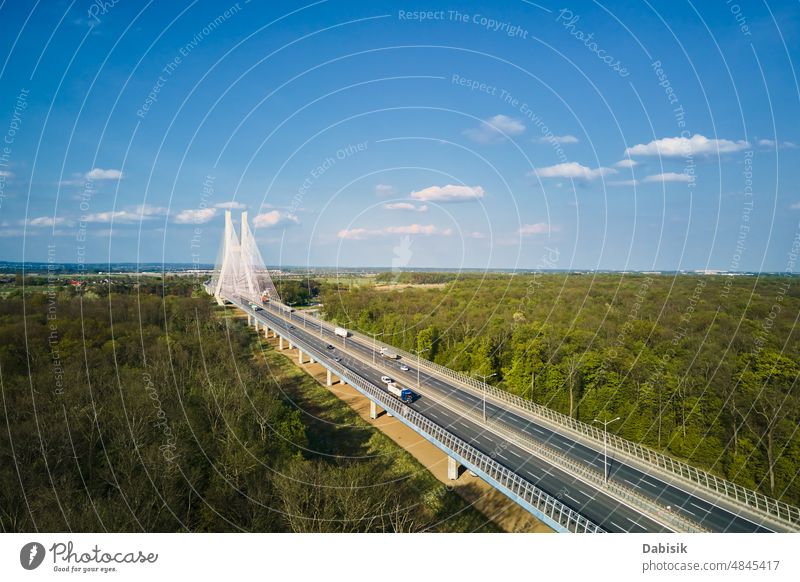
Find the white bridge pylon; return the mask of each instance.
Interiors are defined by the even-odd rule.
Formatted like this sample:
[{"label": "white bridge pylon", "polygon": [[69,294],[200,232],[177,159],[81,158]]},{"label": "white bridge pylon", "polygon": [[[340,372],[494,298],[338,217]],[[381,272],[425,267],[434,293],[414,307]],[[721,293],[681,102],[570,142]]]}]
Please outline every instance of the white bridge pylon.
[{"label": "white bridge pylon", "polygon": [[249,227],[246,210],[241,216],[241,240],[237,235],[233,224],[230,210],[225,210],[225,228],[213,275],[207,289],[217,300],[220,305],[224,304],[224,300],[240,297],[256,303],[266,300],[280,301],[280,299]]}]

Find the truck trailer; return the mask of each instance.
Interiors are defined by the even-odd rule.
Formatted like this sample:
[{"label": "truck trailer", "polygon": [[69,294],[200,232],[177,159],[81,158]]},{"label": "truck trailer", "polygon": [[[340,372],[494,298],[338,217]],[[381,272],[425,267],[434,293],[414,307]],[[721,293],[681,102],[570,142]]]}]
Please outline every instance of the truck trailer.
[{"label": "truck trailer", "polygon": [[414,401],[415,395],[413,391],[409,389],[400,387],[395,383],[387,383],[387,388],[391,394],[392,394],[400,400],[405,403],[410,403]]},{"label": "truck trailer", "polygon": [[380,355],[385,358],[390,359],[399,359],[399,355],[397,353],[390,351],[388,348],[384,347],[380,349]]},{"label": "truck trailer", "polygon": [[340,327],[336,327],[334,333],[338,336],[346,338],[350,335],[349,331],[347,329]]}]

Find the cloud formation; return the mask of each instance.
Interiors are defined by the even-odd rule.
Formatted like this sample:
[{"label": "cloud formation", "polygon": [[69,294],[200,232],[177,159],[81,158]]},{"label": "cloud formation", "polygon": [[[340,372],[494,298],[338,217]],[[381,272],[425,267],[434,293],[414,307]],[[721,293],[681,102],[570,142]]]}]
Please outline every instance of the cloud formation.
[{"label": "cloud formation", "polygon": [[575,162],[568,162],[551,166],[534,169],[530,174],[543,178],[566,178],[573,179],[592,180],[610,174],[618,173],[613,168],[601,167],[593,169]]},{"label": "cloud formation", "polygon": [[519,230],[519,234],[522,236],[531,236],[539,234],[548,234],[552,232],[559,232],[559,227],[543,222],[540,223],[528,224],[523,225]]},{"label": "cloud formation", "polygon": [[386,196],[394,193],[394,187],[390,185],[386,184],[377,184],[375,187],[375,193],[380,196]]},{"label": "cloud formation", "polygon": [[476,128],[470,128],[463,131],[463,134],[475,142],[487,144],[490,143],[499,143],[505,140],[509,137],[522,134],[526,129],[525,125],[520,121],[502,114],[498,114],[485,120]]},{"label": "cloud formation", "polygon": [[86,173],[84,177],[88,180],[94,181],[105,180],[115,180],[123,178],[121,170],[94,168]]},{"label": "cloud formation", "polygon": [[417,206],[411,203],[403,202],[398,202],[394,203],[388,203],[383,205],[383,208],[387,210],[393,210],[425,212],[428,210],[428,206],[424,204],[419,206]]},{"label": "cloud formation", "polygon": [[201,209],[189,209],[178,212],[173,220],[177,224],[203,224],[208,222],[216,216],[217,210],[216,208],[205,208]]},{"label": "cloud formation", "polygon": [[272,211],[256,215],[253,220],[254,227],[261,228],[274,228],[282,226],[287,226],[299,224],[299,220],[296,215],[283,212],[276,210],[272,210]]},{"label": "cloud formation", "polygon": [[63,217],[44,216],[30,219],[21,222],[30,227],[52,227],[73,224],[69,220]]},{"label": "cloud formation", "polygon": [[685,173],[668,172],[654,175],[650,175],[644,178],[644,182],[659,182],[663,183],[668,182],[692,182],[693,177]]},{"label": "cloud formation", "polygon": [[553,135],[540,137],[533,140],[537,143],[551,143],[560,145],[567,144],[572,144],[580,142],[575,136],[568,134],[561,136]]},{"label": "cloud formation", "polygon": [[765,148],[772,149],[794,149],[798,147],[795,143],[789,141],[785,141],[778,143],[777,141],[768,139],[761,139],[757,141],[757,145]]},{"label": "cloud formation", "polygon": [[453,233],[452,229],[440,229],[432,224],[424,225],[416,224],[397,226],[390,226],[379,229],[356,228],[340,230],[337,234],[338,238],[348,240],[363,240],[369,238],[373,238],[394,235],[436,235],[449,236]]},{"label": "cloud formation", "polygon": [[681,137],[664,138],[652,141],[647,144],[639,144],[626,149],[625,154],[629,156],[647,156],[680,157],[695,155],[700,156],[736,152],[751,147],[749,142],[742,140],[734,141],[723,139],[711,139],[699,134],[695,134],[691,138]]},{"label": "cloud formation", "polygon": [[485,193],[483,188],[479,186],[472,187],[468,186],[448,185],[441,187],[437,186],[433,186],[417,191],[411,192],[411,198],[422,201],[431,202],[460,202],[481,199]]},{"label": "cloud formation", "polygon": [[631,159],[624,159],[615,163],[614,166],[620,168],[632,168],[637,165],[640,163],[636,161]]}]

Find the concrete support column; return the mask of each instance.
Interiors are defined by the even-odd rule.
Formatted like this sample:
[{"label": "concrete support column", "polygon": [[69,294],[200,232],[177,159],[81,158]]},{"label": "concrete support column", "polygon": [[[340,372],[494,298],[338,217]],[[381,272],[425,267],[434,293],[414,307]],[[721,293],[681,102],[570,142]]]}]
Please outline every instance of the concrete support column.
[{"label": "concrete support column", "polygon": [[247,316],[248,326],[252,325],[252,316],[249,314],[247,314]]},{"label": "concrete support column", "polygon": [[264,328],[264,337],[267,339],[269,339],[270,335],[270,331],[269,327],[265,325]]},{"label": "concrete support column", "polygon": [[452,457],[448,457],[448,479],[453,480],[458,479],[458,473],[460,464]]},{"label": "concrete support column", "polygon": [[303,350],[298,348],[298,362],[299,364],[303,364],[304,362],[303,363],[304,358],[303,357]]},{"label": "concrete support column", "polygon": [[291,350],[294,349],[294,346],[291,340],[288,340],[289,349]]},{"label": "concrete support column", "polygon": [[284,348],[284,340],[282,336],[279,336],[279,350],[283,350]]},{"label": "concrete support column", "polygon": [[374,401],[370,401],[370,418],[372,419],[376,419],[377,417],[377,406],[375,402]]},{"label": "concrete support column", "polygon": [[327,375],[326,384],[328,387],[332,386],[332,374],[330,370],[325,370],[327,371]]},{"label": "concrete support column", "polygon": [[259,324],[258,319],[254,316],[253,320],[254,328],[256,332],[259,330]]}]

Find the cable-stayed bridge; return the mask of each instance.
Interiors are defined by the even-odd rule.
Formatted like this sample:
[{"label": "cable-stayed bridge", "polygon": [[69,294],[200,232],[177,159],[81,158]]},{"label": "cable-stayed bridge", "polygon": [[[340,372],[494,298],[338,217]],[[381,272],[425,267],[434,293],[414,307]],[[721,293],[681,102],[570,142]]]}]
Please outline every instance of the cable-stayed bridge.
[{"label": "cable-stayed bridge", "polygon": [[[369,399],[373,419],[381,407],[447,454],[449,478],[458,479],[460,465],[471,471],[559,532],[771,532],[800,531],[800,510],[655,451],[510,394],[469,377],[350,330],[342,330],[318,318],[298,312],[281,302],[243,213],[239,238],[228,210],[215,274],[205,288],[221,304],[231,304],[247,314],[249,324],[269,337],[278,336],[279,349],[296,349],[300,364],[309,359],[326,367],[328,386],[337,377]],[[387,376],[416,393],[413,401],[401,401],[381,378]]]}]

